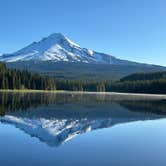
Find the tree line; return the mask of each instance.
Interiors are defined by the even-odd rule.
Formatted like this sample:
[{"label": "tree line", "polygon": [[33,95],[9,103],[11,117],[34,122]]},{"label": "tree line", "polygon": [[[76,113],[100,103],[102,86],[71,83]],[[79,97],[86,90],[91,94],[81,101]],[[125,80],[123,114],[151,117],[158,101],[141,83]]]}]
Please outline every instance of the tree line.
[{"label": "tree line", "polygon": [[110,92],[117,92],[136,93],[143,93],[166,94],[166,72],[155,72],[153,73],[140,73],[132,74],[123,78],[118,81],[92,81],[87,81],[81,80],[83,81],[71,80],[60,80],[56,81],[57,90],[58,89],[62,90],[81,91],[92,91],[105,92],[103,91]]},{"label": "tree line", "polygon": [[60,90],[80,91],[105,92],[114,92],[133,93],[141,93],[162,94],[166,94],[166,79],[160,79],[158,80],[153,80],[135,81],[126,81],[122,82],[120,81],[112,82],[104,81],[106,82],[88,81],[79,81],[65,80],[61,80],[57,82],[56,83],[57,89]]},{"label": "tree line", "polygon": [[37,74],[33,74],[25,70],[22,71],[14,69],[8,69],[5,64],[1,63],[0,64],[0,89],[27,89],[48,90],[62,90],[77,91],[81,91],[106,92],[104,91],[111,92],[119,92],[140,93],[147,93],[166,94],[166,72],[148,73],[138,73],[127,76],[118,81],[100,81],[73,80],[57,79],[53,77],[44,76]]},{"label": "tree line", "polygon": [[164,71],[160,72],[156,72],[142,73],[137,73],[131,74],[127,76],[120,79],[121,82],[128,81],[140,81],[153,80],[166,79],[166,72]]},{"label": "tree line", "polygon": [[4,63],[0,63],[0,89],[29,89],[46,90],[52,90],[56,89],[55,82],[55,81],[53,78],[45,76],[41,76],[38,74],[32,74],[26,70],[20,71],[21,70],[12,69],[8,69]]},{"label": "tree line", "polygon": [[8,69],[4,63],[0,63],[0,89],[23,89],[42,90],[62,90],[81,91],[105,91],[105,86],[103,82],[92,81],[72,80],[60,80],[53,78],[55,77],[44,76],[37,74],[33,74],[25,70]]}]

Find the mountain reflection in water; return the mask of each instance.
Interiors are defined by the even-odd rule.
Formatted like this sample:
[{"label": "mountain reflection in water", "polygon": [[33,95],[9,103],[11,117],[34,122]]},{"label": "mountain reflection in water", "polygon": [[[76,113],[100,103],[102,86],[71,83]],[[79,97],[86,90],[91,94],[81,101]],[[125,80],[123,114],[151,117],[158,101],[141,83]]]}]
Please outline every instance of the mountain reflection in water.
[{"label": "mountain reflection in water", "polygon": [[165,117],[166,113],[166,102],[163,100],[124,100],[118,97],[114,98],[108,95],[87,94],[65,93],[1,93],[0,98],[0,122],[6,124],[10,124],[23,131],[29,135],[36,138],[50,146],[58,146],[80,134],[99,129],[108,128],[118,124],[128,123],[128,122],[148,120],[153,120]]}]

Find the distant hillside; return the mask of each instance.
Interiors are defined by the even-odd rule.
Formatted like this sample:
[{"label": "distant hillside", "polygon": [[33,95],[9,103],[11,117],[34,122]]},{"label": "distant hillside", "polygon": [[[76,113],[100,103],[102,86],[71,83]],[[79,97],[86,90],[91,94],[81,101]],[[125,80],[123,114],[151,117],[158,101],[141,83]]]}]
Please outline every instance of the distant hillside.
[{"label": "distant hillside", "polygon": [[120,65],[100,64],[95,64],[79,63],[61,62],[43,61],[26,61],[26,63],[24,62],[17,62],[7,63],[8,68],[26,69],[29,71],[41,73],[41,74],[53,76],[59,79],[80,80],[90,80],[103,81],[118,80],[123,77],[133,73],[147,72],[166,71],[166,67],[159,66],[153,65],[140,64],[128,65]]},{"label": "distant hillside", "polygon": [[147,93],[162,94],[166,94],[166,72],[156,72],[152,73],[137,73],[129,75],[112,84],[107,90],[110,91],[126,92],[133,93]]},{"label": "distant hillside", "polygon": [[153,73],[135,73],[127,76],[121,79],[121,81],[140,81],[153,80],[166,79],[166,72],[155,72]]}]

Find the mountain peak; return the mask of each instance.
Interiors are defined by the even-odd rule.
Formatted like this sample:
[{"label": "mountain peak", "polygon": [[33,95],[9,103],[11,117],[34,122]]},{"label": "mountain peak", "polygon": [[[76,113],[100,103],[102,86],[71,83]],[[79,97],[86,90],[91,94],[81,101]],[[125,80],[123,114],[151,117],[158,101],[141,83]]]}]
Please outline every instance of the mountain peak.
[{"label": "mountain peak", "polygon": [[89,49],[83,48],[82,48],[67,37],[61,33],[54,33],[44,38],[38,42],[34,42],[31,44],[11,54],[8,54],[0,56],[0,61],[7,62],[28,61],[43,61],[64,62],[79,62],[86,63],[115,64],[124,64],[129,63],[127,61],[123,61],[112,56],[108,54],[100,53]]},{"label": "mountain peak", "polygon": [[66,42],[70,45],[72,46],[81,47],[79,45],[75,43],[66,36],[61,33],[54,33],[50,35],[46,38],[43,39],[53,39],[60,43],[60,44],[64,42]]},{"label": "mountain peak", "polygon": [[34,42],[28,46],[23,48],[12,54],[10,54],[4,55],[0,57],[0,61],[10,62],[25,61],[33,60],[37,61],[53,61],[57,62],[61,61],[70,62],[74,62],[95,63],[110,63],[112,59],[112,57],[113,56],[100,53],[95,52],[95,51],[84,48],[82,48],[67,37],[61,33],[54,33],[48,36],[49,37],[44,38],[38,42]]},{"label": "mountain peak", "polygon": [[59,40],[57,39],[61,40],[65,40],[66,39],[65,35],[64,35],[61,33],[53,33],[48,36],[49,37],[43,38],[43,40],[48,39],[54,39]]},{"label": "mountain peak", "polygon": [[53,33],[48,36],[50,37],[59,37],[64,38],[66,36],[61,33]]}]

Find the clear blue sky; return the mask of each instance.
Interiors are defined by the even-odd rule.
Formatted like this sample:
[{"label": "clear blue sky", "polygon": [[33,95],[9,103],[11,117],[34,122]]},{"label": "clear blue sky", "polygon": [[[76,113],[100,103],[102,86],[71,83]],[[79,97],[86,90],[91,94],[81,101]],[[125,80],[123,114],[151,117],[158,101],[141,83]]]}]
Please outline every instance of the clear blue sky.
[{"label": "clear blue sky", "polygon": [[54,32],[61,32],[80,45],[84,47],[111,54],[120,58],[142,62],[158,64],[166,66],[166,0],[0,0],[0,53],[9,53],[19,49],[34,41],[38,41],[43,37],[45,37]]}]

